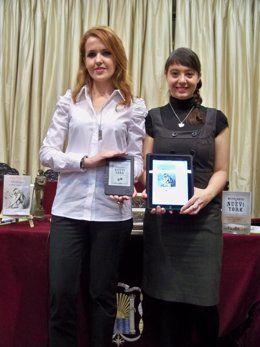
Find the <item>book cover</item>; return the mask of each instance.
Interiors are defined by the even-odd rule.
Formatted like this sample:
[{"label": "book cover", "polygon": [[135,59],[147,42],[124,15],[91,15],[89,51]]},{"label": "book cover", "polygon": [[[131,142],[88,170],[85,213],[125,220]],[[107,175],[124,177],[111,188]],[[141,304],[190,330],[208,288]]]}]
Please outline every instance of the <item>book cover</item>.
[{"label": "book cover", "polygon": [[23,216],[30,215],[31,193],[30,185],[31,183],[31,177],[23,175],[4,175],[3,198],[3,207],[2,214],[6,216]]},{"label": "book cover", "polygon": [[223,232],[229,233],[248,234],[250,233],[251,223],[251,192],[236,192],[224,191],[222,195],[222,226]]}]

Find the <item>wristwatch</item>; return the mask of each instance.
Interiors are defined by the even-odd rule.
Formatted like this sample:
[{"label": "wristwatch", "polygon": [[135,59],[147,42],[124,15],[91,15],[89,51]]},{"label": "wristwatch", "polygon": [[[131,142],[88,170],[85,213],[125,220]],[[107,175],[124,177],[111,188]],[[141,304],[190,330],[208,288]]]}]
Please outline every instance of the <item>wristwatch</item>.
[{"label": "wristwatch", "polygon": [[87,157],[88,159],[88,156],[84,156],[81,160],[80,163],[80,167],[81,169],[85,169],[86,168],[84,164],[84,161]]}]

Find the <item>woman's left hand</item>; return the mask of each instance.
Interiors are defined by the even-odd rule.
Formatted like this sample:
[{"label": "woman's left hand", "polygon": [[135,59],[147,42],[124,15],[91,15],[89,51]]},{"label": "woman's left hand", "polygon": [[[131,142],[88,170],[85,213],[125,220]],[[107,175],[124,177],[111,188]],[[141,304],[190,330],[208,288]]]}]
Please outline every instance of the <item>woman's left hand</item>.
[{"label": "woman's left hand", "polygon": [[[110,198],[118,204],[121,205],[125,200],[129,200],[131,198],[128,196],[124,196],[114,195],[110,195]],[[134,191],[132,197],[134,198],[137,194],[137,192],[134,186]]]},{"label": "woman's left hand", "polygon": [[198,214],[200,210],[204,208],[211,200],[212,198],[209,194],[206,189],[202,189],[194,187],[194,194],[190,200],[180,209],[180,214],[187,214],[194,215]]}]

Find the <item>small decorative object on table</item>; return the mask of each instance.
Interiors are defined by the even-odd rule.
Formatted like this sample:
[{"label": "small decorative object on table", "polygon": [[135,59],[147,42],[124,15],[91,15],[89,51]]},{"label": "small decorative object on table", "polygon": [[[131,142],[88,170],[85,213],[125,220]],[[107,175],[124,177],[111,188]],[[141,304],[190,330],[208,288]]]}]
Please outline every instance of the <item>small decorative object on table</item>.
[{"label": "small decorative object on table", "polygon": [[43,170],[39,170],[37,176],[35,177],[34,188],[34,194],[35,198],[34,205],[33,216],[36,218],[44,218],[45,212],[42,204],[44,192],[44,188],[46,184],[46,180],[47,180]]}]

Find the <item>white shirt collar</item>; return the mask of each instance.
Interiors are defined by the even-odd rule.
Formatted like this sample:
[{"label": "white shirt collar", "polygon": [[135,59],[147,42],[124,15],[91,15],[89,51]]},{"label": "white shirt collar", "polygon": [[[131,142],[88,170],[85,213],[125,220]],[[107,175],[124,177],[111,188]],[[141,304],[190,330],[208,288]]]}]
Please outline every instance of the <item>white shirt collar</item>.
[{"label": "white shirt collar", "polygon": [[[89,89],[85,84],[81,89],[76,98],[76,102],[83,101],[81,100],[85,99],[89,98]],[[125,100],[125,98],[122,93],[119,89],[115,89],[111,95],[111,97],[112,97],[117,94],[124,100]]]}]

